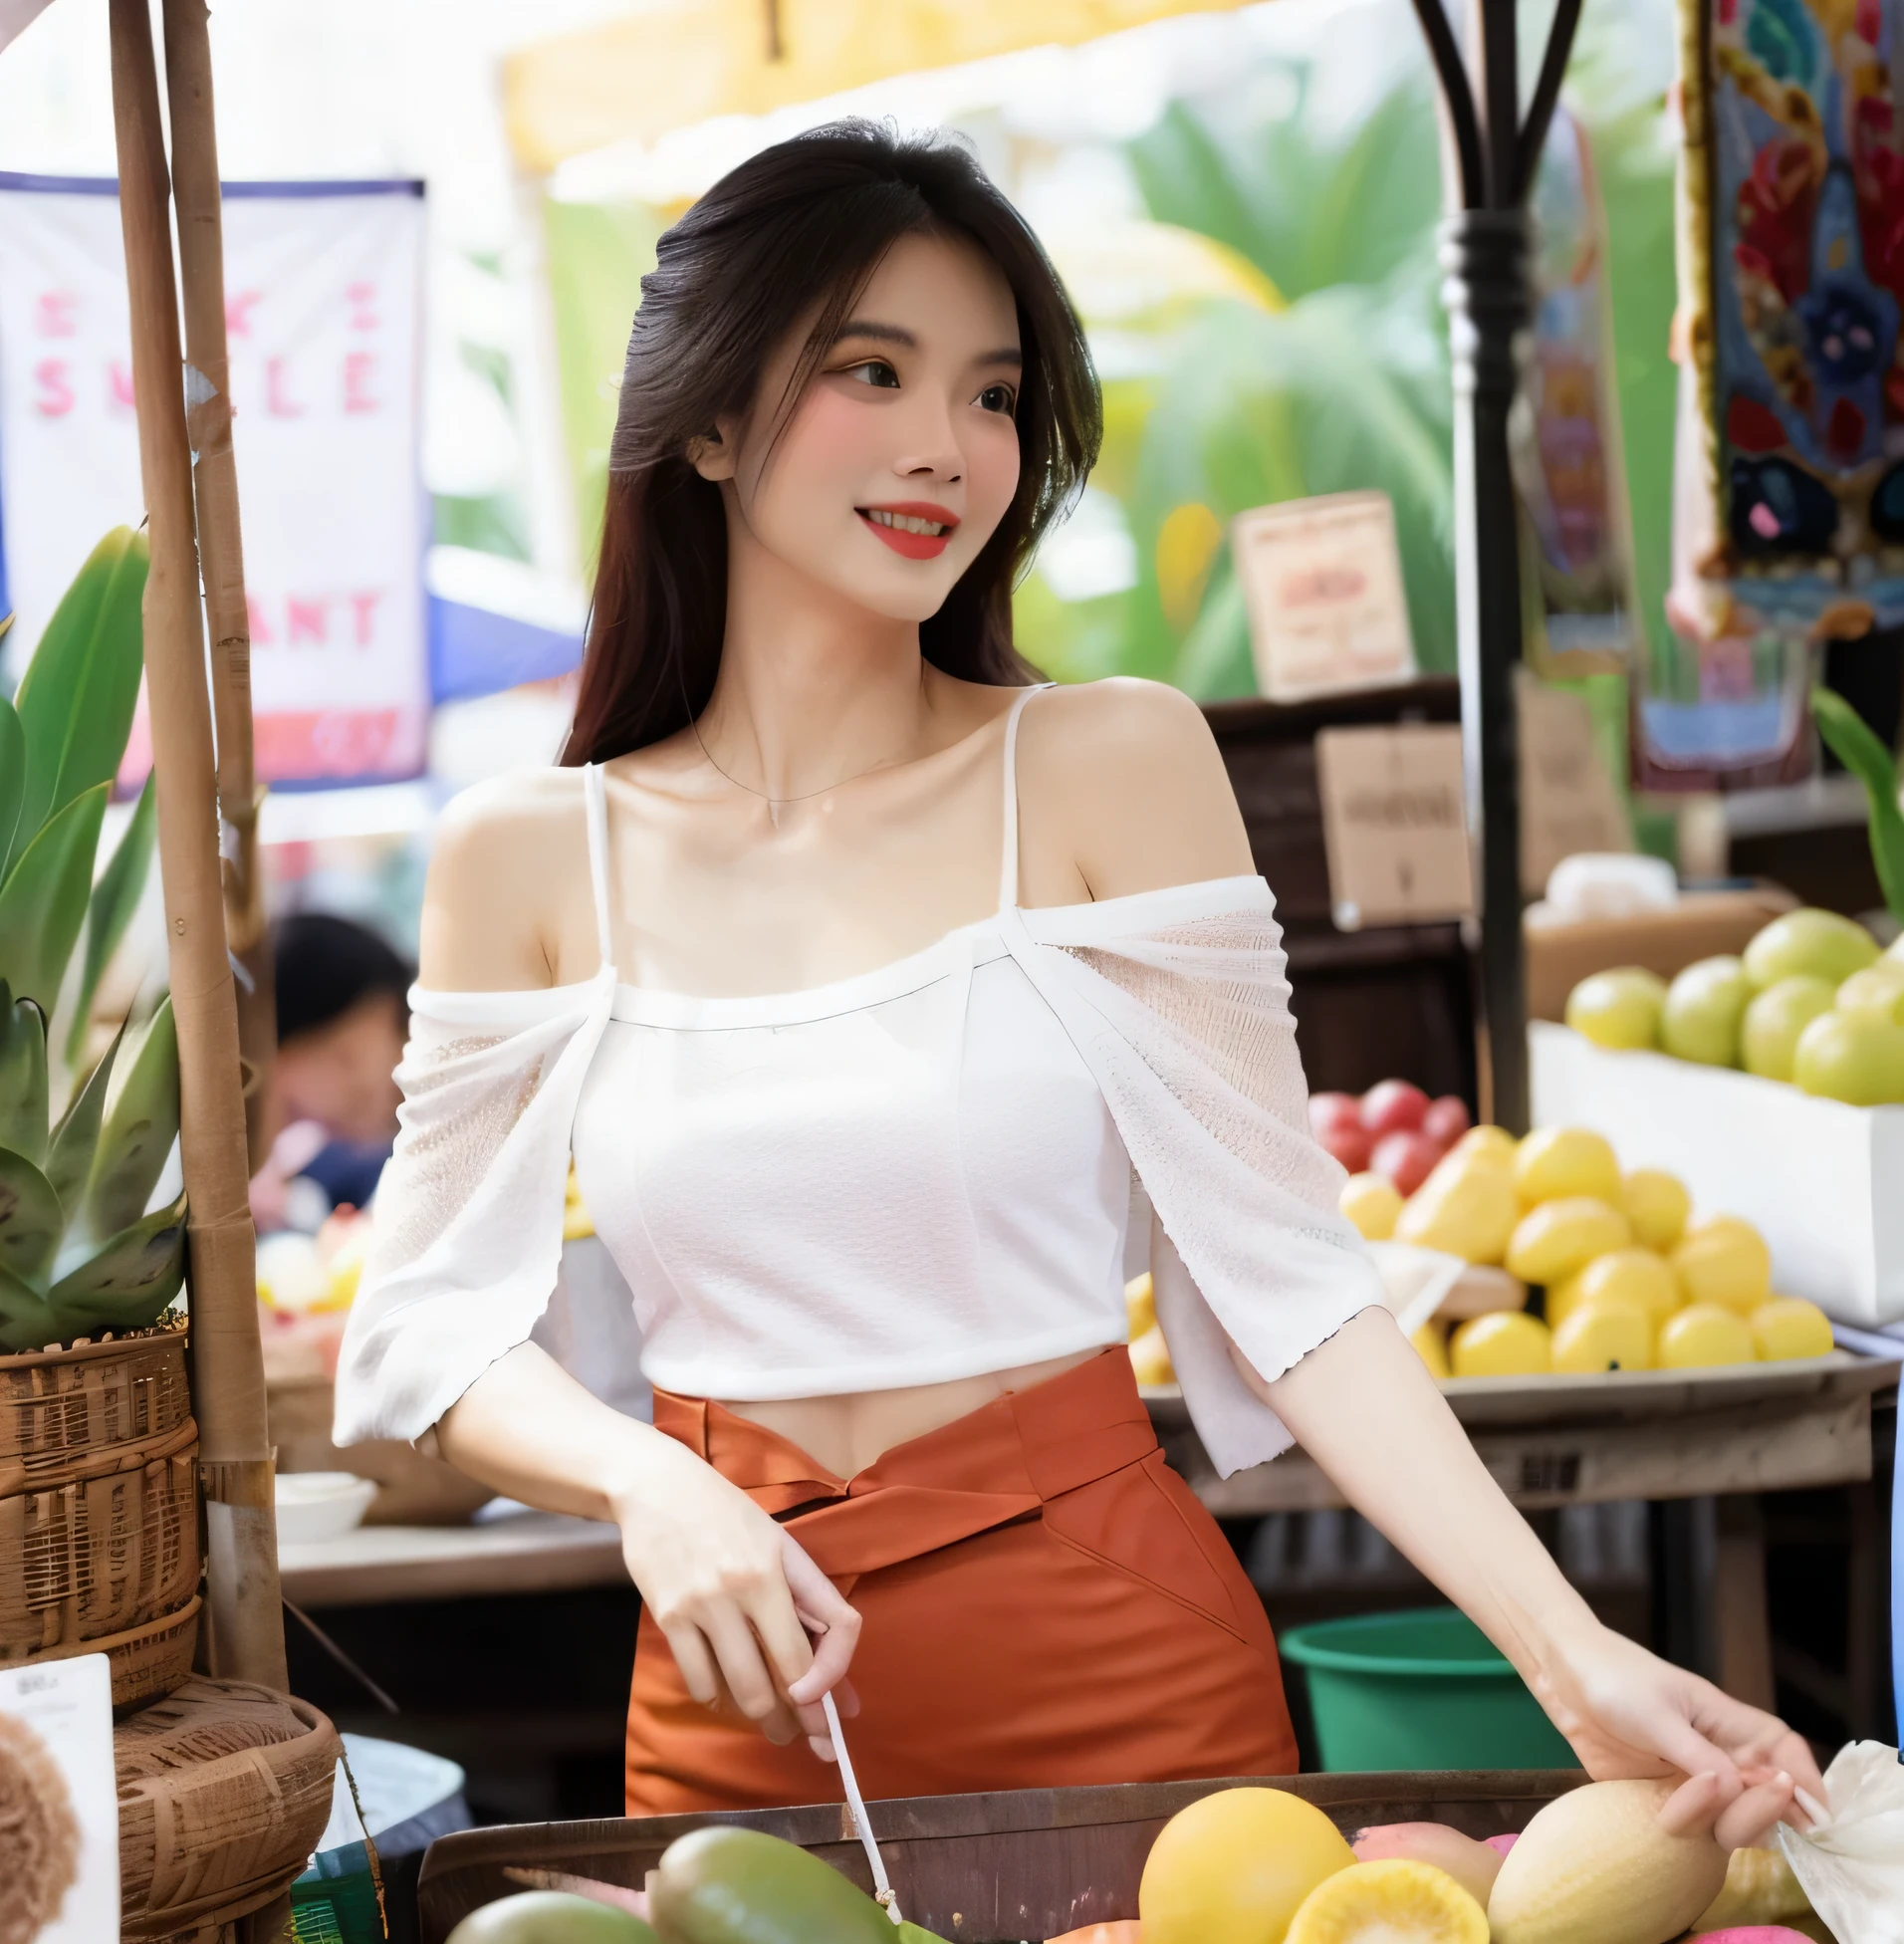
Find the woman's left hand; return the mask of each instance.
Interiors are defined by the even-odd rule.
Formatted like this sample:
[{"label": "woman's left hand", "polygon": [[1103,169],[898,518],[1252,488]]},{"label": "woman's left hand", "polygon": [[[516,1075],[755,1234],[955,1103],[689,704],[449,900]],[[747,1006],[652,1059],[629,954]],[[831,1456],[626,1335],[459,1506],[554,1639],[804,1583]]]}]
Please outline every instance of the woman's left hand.
[{"label": "woman's left hand", "polygon": [[1688,1778],[1661,1809],[1661,1822],[1678,1833],[1709,1826],[1722,1846],[1757,1845],[1782,1819],[1803,1828],[1809,1821],[1795,1795],[1799,1789],[1821,1804],[1825,1789],[1807,1744],[1778,1718],[1732,1698],[1696,1674],[1671,1664],[1596,1622],[1565,1642],[1530,1684],[1595,1780],[1683,1773]]}]

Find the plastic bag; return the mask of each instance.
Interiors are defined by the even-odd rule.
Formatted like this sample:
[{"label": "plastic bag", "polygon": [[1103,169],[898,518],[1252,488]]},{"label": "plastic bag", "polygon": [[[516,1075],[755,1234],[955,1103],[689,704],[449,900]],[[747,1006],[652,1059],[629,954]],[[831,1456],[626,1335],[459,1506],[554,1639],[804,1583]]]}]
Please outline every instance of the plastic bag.
[{"label": "plastic bag", "polygon": [[1839,1752],[1824,1774],[1828,1819],[1804,1833],[1781,1823],[1777,1832],[1781,1847],[1814,1909],[1841,1944],[1904,1944],[1904,1769],[1897,1750],[1874,1741],[1851,1743]]}]

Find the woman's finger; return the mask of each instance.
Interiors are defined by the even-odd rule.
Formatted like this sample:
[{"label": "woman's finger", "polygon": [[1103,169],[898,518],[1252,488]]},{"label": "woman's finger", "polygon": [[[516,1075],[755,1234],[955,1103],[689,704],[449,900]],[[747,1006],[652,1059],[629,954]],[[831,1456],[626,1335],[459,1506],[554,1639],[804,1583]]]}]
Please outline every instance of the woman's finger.
[{"label": "woman's finger", "polygon": [[1744,1792],[1735,1770],[1728,1776],[1711,1767],[1705,1767],[1692,1774],[1661,1806],[1656,1820],[1669,1834],[1680,1835],[1710,1831],[1724,1810]]},{"label": "woman's finger", "polygon": [[764,1725],[781,1708],[781,1697],[752,1626],[739,1608],[726,1600],[716,1603],[702,1616],[701,1625],[719,1663],[720,1671],[737,1706],[751,1720]]},{"label": "woman's finger", "polygon": [[861,1617],[792,1538],[785,1537],[785,1563],[789,1587],[804,1625],[815,1634],[812,1663],[787,1689],[790,1698],[803,1706],[814,1705],[843,1679],[857,1645]]},{"label": "woman's finger", "polygon": [[685,1686],[692,1698],[703,1706],[714,1706],[720,1697],[720,1685],[713,1660],[699,1629],[683,1621],[658,1622],[674,1656]]},{"label": "woman's finger", "polygon": [[1748,1789],[1721,1813],[1714,1825],[1714,1834],[1719,1843],[1728,1849],[1760,1846],[1771,1829],[1793,1809],[1793,1781],[1787,1773],[1781,1772],[1771,1780]]}]

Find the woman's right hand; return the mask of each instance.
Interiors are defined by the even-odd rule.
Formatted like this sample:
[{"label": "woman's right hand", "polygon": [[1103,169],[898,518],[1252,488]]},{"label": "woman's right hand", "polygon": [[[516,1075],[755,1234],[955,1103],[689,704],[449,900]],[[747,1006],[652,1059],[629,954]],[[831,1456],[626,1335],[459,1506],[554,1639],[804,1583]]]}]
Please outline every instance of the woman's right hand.
[{"label": "woman's right hand", "polygon": [[844,1678],[859,1636],[860,1617],[792,1538],[740,1490],[678,1441],[601,1403],[534,1342],[524,1342],[490,1365],[434,1427],[436,1450],[454,1466],[501,1493],[540,1508],[618,1524],[629,1574],[673,1651],[690,1694],[712,1708],[727,1695],[777,1743],[806,1732],[822,1759],[833,1759],[821,1698],[831,1690],[844,1715],[857,1710]]},{"label": "woman's right hand", "polygon": [[[611,1511],[621,1531],[625,1563],[647,1608],[669,1643],[689,1693],[706,1707],[718,1707],[725,1694],[778,1745],[805,1733],[824,1760],[833,1757],[821,1698],[841,1685],[857,1643],[861,1617],[786,1531],[706,1462],[671,1440],[659,1438],[645,1451],[640,1480],[610,1498]],[[849,1688],[834,1696],[843,1713],[855,1712]]]}]

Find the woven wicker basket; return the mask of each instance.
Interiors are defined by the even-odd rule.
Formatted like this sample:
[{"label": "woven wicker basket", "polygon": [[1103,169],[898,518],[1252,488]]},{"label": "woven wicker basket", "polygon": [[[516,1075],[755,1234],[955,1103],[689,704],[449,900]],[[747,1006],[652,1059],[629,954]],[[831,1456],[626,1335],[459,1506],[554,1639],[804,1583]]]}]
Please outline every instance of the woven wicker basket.
[{"label": "woven wicker basket", "polygon": [[328,1819],[341,1742],[330,1720],[306,1703],[255,1685],[194,1677],[175,1693],[120,1721],[115,1729],[122,1904],[121,1937],[142,1943],[210,1932],[274,1901],[303,1870]]},{"label": "woven wicker basket", "polygon": [[112,1474],[126,1467],[131,1447],[146,1445],[191,1424],[183,1329],[168,1329],[118,1340],[80,1343],[70,1349],[0,1357],[0,1496],[16,1495],[39,1485]]}]

